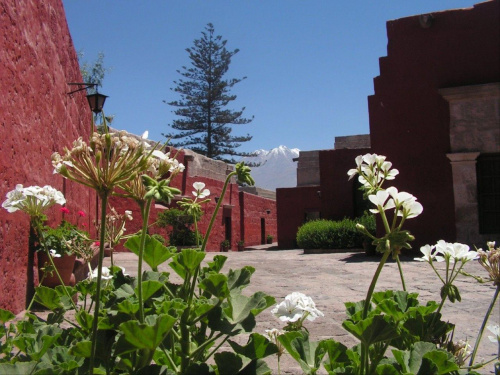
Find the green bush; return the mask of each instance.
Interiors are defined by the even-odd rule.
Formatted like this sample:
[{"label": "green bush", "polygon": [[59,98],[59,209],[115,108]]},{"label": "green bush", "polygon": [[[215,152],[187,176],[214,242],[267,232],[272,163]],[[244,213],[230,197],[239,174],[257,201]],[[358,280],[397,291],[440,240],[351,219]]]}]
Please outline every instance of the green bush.
[{"label": "green bush", "polygon": [[156,225],[162,228],[167,228],[171,227],[171,230],[169,234],[169,246],[195,246],[203,241],[203,237],[199,230],[196,234],[192,227],[194,223],[194,218],[183,210],[173,208],[164,211],[158,214]]},{"label": "green bush", "polygon": [[375,220],[372,215],[366,214],[363,217],[353,220],[346,218],[340,221],[322,220],[318,220],[307,222],[299,228],[297,235],[297,243],[300,248],[307,249],[337,249],[362,247],[366,237],[356,227],[356,223],[360,223],[364,225],[370,233],[375,233]]}]

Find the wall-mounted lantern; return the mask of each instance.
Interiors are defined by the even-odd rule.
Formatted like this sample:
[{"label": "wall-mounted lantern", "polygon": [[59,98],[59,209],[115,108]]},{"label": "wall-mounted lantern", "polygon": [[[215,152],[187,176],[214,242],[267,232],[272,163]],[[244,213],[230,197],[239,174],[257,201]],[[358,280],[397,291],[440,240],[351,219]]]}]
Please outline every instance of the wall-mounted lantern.
[{"label": "wall-mounted lantern", "polygon": [[88,94],[86,97],[90,107],[91,111],[96,114],[101,113],[107,96],[102,94],[98,93],[97,86],[99,85],[92,83],[67,83],[70,85],[85,86],[68,93],[68,95],[93,87],[96,87],[96,92],[92,94]]}]

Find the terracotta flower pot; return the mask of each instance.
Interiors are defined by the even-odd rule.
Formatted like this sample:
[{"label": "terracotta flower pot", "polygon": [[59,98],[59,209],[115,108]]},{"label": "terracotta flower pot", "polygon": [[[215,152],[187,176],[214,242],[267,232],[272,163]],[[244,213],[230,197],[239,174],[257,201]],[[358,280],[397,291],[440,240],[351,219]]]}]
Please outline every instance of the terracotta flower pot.
[{"label": "terracotta flower pot", "polygon": [[[70,286],[75,286],[75,277],[73,273],[74,266],[76,258],[76,255],[66,255],[61,257],[53,258],[54,263],[65,285]],[[49,287],[54,287],[62,284],[54,271],[51,276],[50,273],[44,277],[44,273],[42,269],[41,269],[46,263],[50,264],[48,257],[44,252],[38,252],[39,280],[42,280],[41,285]]]}]

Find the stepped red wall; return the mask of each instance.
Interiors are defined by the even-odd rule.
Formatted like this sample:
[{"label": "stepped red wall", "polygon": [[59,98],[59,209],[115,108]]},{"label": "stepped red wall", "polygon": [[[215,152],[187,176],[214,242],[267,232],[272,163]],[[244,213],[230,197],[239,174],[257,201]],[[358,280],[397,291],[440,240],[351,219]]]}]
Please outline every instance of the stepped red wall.
[{"label": "stepped red wall", "polygon": [[[354,156],[368,152],[385,155],[400,172],[393,184],[401,191],[407,191],[415,195],[425,208],[421,216],[405,223],[405,228],[410,230],[416,238],[412,245],[416,249],[427,243],[434,243],[441,238],[452,242],[456,239],[453,183],[451,166],[446,154],[450,152],[449,105],[437,90],[444,88],[500,82],[500,1],[495,0],[477,4],[472,8],[444,11],[433,14],[434,21],[430,28],[423,28],[420,24],[418,15],[387,22],[388,46],[388,56],[380,58],[380,75],[374,79],[375,94],[368,98],[371,142],[371,150],[333,150],[320,152],[320,186],[277,189],[278,219],[278,246],[285,248],[293,246],[297,229],[303,222],[306,210],[319,210],[324,218],[341,219],[343,215],[351,216],[354,210],[353,197],[353,181],[348,182],[345,173],[354,166]],[[321,199],[314,195],[321,190]]]},{"label": "stepped red wall", "polygon": [[[63,183],[62,177],[52,174],[51,155],[54,151],[61,151],[80,135],[88,136],[90,125],[90,111],[83,92],[70,97],[66,93],[72,89],[67,82],[82,82],[76,54],[69,32],[61,0],[40,1],[36,0],[0,0],[0,102],[0,198],[3,202],[6,193],[20,183],[26,186],[48,184],[65,193],[68,202],[67,206],[72,213],[65,218],[71,221],[76,220],[76,211],[82,210],[92,214],[95,210],[95,199],[93,194],[87,189],[69,182]],[[24,308],[26,302],[29,219],[23,212],[8,213],[0,208],[0,307],[18,312]],[[48,212],[49,223],[56,224],[63,218],[59,208],[55,207]],[[86,216],[86,225],[91,225],[93,216]]]},{"label": "stepped red wall", "polygon": [[441,238],[452,242],[456,239],[453,185],[451,165],[446,155],[450,152],[449,105],[437,90],[442,88],[481,84],[500,81],[500,1],[496,0],[478,4],[471,8],[445,11],[433,14],[435,20],[430,28],[421,28],[418,15],[387,22],[388,46],[388,56],[380,59],[380,75],[374,79],[375,95],[368,97],[372,151],[387,157],[400,172],[395,181],[395,186],[416,196],[425,209],[417,219],[408,221],[408,228],[416,237],[415,248],[427,243],[434,243]]}]

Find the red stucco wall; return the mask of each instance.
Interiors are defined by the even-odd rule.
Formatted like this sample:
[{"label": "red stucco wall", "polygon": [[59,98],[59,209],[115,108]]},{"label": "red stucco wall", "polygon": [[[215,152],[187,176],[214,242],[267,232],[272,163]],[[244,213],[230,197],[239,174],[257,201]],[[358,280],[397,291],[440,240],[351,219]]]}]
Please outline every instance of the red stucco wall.
[{"label": "red stucco wall", "polygon": [[[262,197],[240,192],[234,178],[228,186],[226,193],[216,217],[207,246],[207,252],[220,251],[220,243],[225,240],[226,232],[226,217],[230,217],[231,227],[231,250],[236,251],[238,241],[244,238],[246,246],[261,245],[261,218],[265,219],[266,235],[270,234],[276,239],[277,234],[276,223],[276,202]],[[183,173],[176,176],[170,185],[181,190],[182,197],[193,198],[193,182],[203,182],[210,191],[209,202],[202,206],[204,213],[201,220],[198,224],[198,228],[203,234],[207,233],[209,223],[216,207],[216,198],[221,197],[224,181],[212,178],[190,175],[189,163],[182,150],[177,153],[172,151],[172,155],[176,154],[178,160],[188,167]],[[139,231],[141,227],[140,212],[138,205],[130,199],[112,197],[110,204],[120,213],[130,209],[133,213],[134,220],[126,225],[128,234]],[[151,208],[149,224],[153,224],[157,219],[158,213],[167,208],[157,203]],[[167,238],[169,230],[152,225],[149,230],[151,234],[156,233],[160,234]],[[122,246],[118,246],[117,251],[125,250]],[[267,214],[266,210],[270,210],[270,214]],[[176,206],[174,201],[171,206]]]},{"label": "red stucco wall", "polygon": [[241,237],[244,241],[246,246],[258,245],[266,242],[267,235],[273,236],[273,242],[277,240],[277,220],[276,201],[264,198],[244,192],[240,192],[240,209],[241,216],[240,220],[241,226]]},{"label": "red stucco wall", "polygon": [[369,98],[371,145],[374,152],[385,155],[400,172],[395,181],[396,186],[415,195],[423,205],[424,211],[417,219],[408,221],[408,227],[416,237],[415,245],[434,243],[439,239],[455,240],[455,218],[452,175],[450,162],[446,156],[450,151],[449,128],[449,105],[438,93],[439,88],[481,84],[500,81],[500,58],[499,1],[489,1],[468,9],[446,11],[434,14],[434,22],[430,28],[421,28],[418,16],[387,22],[388,44],[388,56],[380,59],[380,76],[374,79],[375,94]]},{"label": "red stucco wall", "polygon": [[306,186],[308,187],[288,188],[280,188],[276,190],[277,204],[277,216],[278,220],[277,224],[278,244],[279,247],[285,249],[296,248],[296,235],[298,228],[305,222],[305,213],[308,211],[321,211],[321,199],[318,193],[322,188],[318,186]]},{"label": "red stucco wall", "polygon": [[[62,177],[52,174],[51,155],[54,151],[61,151],[80,135],[88,136],[90,125],[90,111],[83,92],[70,97],[66,93],[72,90],[67,82],[82,82],[77,58],[67,25],[61,0],[42,1],[34,0],[0,0],[0,110],[0,198],[3,202],[6,193],[20,183],[26,186],[48,184],[64,192],[68,202],[67,206],[72,213],[65,218],[71,221],[76,220],[77,211],[95,212],[95,198],[87,189],[69,182],[63,183]],[[0,306],[17,312],[24,309],[26,300],[29,221],[27,216],[20,212],[10,213],[0,208]],[[47,213],[51,224],[57,224],[61,219],[61,213],[57,207]],[[91,225],[93,217],[86,216],[86,224]]]}]

